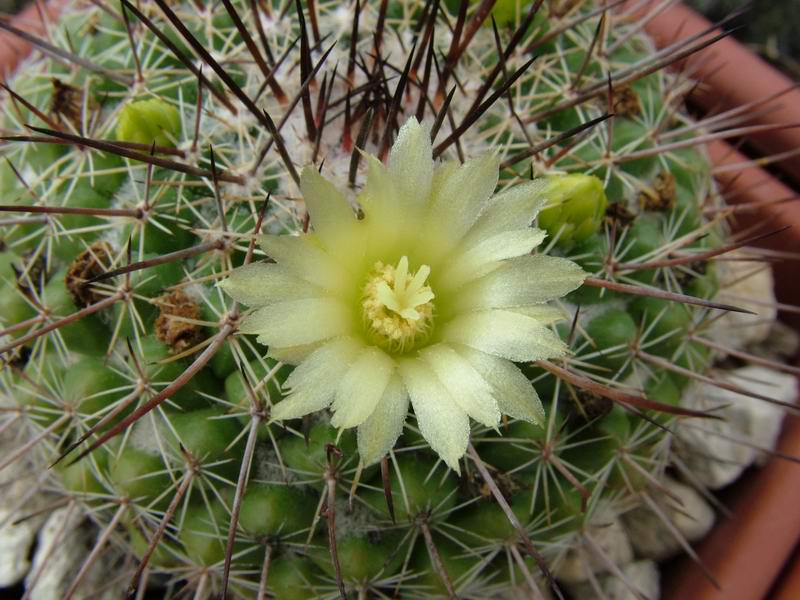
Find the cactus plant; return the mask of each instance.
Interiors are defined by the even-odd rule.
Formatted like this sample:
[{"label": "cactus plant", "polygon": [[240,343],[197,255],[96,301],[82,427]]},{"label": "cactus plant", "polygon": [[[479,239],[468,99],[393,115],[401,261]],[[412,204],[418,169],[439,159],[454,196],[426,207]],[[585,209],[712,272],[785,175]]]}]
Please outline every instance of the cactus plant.
[{"label": "cactus plant", "polygon": [[92,2],[75,1],[35,44],[39,50],[6,84],[0,190],[3,211],[0,285],[3,418],[21,430],[22,450],[3,460],[3,467],[25,457],[56,502],[75,504],[99,527],[97,543],[63,594],[71,597],[106,547],[136,560],[112,584],[132,592],[145,586],[235,597],[504,597],[556,592],[572,562],[584,573],[619,570],[595,538],[604,521],[649,502],[675,461],[672,427],[715,415],[684,404],[682,392],[694,381],[715,382],[710,366],[730,351],[707,335],[722,313],[743,310],[714,300],[718,286],[714,259],[748,242],[730,238],[727,210],[699,145],[707,138],[680,107],[691,85],[661,69],[707,42],[695,42],[658,54],[623,13],[594,2],[365,0],[358,2]]}]

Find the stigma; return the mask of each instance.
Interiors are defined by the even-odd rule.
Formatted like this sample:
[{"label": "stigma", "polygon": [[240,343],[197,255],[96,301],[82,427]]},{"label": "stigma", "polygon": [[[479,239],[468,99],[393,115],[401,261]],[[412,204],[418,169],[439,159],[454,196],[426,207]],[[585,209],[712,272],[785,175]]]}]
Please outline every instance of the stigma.
[{"label": "stigma", "polygon": [[401,353],[412,349],[429,335],[432,327],[435,295],[426,282],[430,272],[430,267],[422,264],[415,273],[409,273],[408,256],[402,256],[396,266],[387,265],[382,262],[376,262],[362,290],[362,316],[367,333],[374,343],[389,351]]}]

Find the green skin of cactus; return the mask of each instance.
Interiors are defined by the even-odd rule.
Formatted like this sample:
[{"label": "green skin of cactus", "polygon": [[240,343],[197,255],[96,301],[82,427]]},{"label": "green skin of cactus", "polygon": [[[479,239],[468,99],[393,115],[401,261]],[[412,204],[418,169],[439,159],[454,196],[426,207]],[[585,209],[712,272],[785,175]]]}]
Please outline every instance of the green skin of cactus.
[{"label": "green skin of cactus", "polygon": [[[159,545],[150,566],[154,569],[198,565],[219,565],[224,558],[232,498],[245,446],[241,434],[250,422],[251,400],[241,372],[254,375],[256,384],[277,366],[250,338],[241,335],[238,347],[228,341],[194,380],[163,404],[163,414],[178,437],[165,433],[163,453],[129,444],[113,452],[94,452],[93,462],[57,468],[65,488],[87,504],[106,494],[128,497],[137,516],[162,514],[174,492],[177,478],[183,473],[187,452],[204,473],[185,501],[173,535]],[[501,547],[516,534],[498,506],[466,490],[453,473],[445,472],[414,427],[408,427],[401,438],[389,474],[396,524],[392,526],[378,466],[363,470],[358,496],[364,521],[358,529],[337,532],[340,563],[347,585],[396,574],[406,553],[423,589],[433,594],[446,592],[421,539],[410,549],[408,532],[423,518],[447,532],[457,528],[463,543]],[[345,458],[339,470],[351,479],[358,461],[353,431],[338,432],[323,420],[259,426],[258,448],[276,446],[281,459],[270,459],[266,476],[254,465],[241,510],[233,568],[260,566],[266,541],[289,542],[275,551],[267,586],[279,598],[305,598],[334,576],[323,525],[307,550],[291,545],[298,538],[304,544],[330,464],[328,445],[335,445]],[[122,303],[60,330],[22,371],[28,378],[60,392],[86,425],[91,425],[132,388],[135,374],[117,355],[103,363],[112,335],[135,340],[145,374],[159,389],[179,375],[194,357],[170,361],[172,351],[154,337],[155,306],[149,301],[185,279],[186,270],[205,276],[216,263],[170,263],[131,275],[137,321]],[[675,206],[668,211],[643,211],[617,231],[622,263],[640,260],[704,223],[698,207],[707,179],[703,156],[690,149],[665,156],[621,163],[620,168],[594,167],[590,177],[570,174],[551,178],[550,205],[539,214],[538,223],[557,243],[554,252],[573,257],[592,274],[601,270],[610,244],[603,222],[607,204],[630,198],[630,189],[642,189],[662,167],[674,175],[678,191]],[[693,314],[679,305],[632,299],[586,286],[571,294],[568,301],[602,308],[581,321],[581,332],[574,341],[607,378],[623,377],[631,367],[624,348],[643,327],[651,328],[649,352],[699,372],[710,362],[708,348],[683,342]],[[498,432],[477,430],[472,441],[485,461],[516,487],[512,508],[521,522],[543,528],[540,540],[558,545],[586,521],[579,492],[559,475],[535,492],[537,468],[532,461],[549,438],[545,428],[513,419]],[[106,124],[105,138],[168,147],[191,140],[181,123],[180,102],[193,106],[197,98],[196,77],[177,82],[171,70],[184,68],[160,43],[152,46],[152,86],[163,91],[131,100],[125,86],[95,75],[82,74],[69,82],[78,87],[88,81],[93,99],[108,94],[107,109],[116,108],[116,121]],[[578,478],[612,468],[605,488],[583,481],[592,494],[611,498],[624,490],[624,480],[644,485],[631,468],[622,473],[617,454],[622,446],[645,467],[654,450],[648,445],[628,447],[636,428],[630,417],[617,408],[593,422],[575,425],[574,410],[551,378],[535,384],[547,407],[552,430],[575,436],[582,443],[556,453]],[[67,177],[47,203],[108,208],[128,185],[142,193],[143,164],[98,152],[85,153],[63,145],[41,144],[24,152],[25,166],[39,172],[62,160],[56,171]],[[199,243],[191,228],[208,226],[189,205],[213,195],[208,181],[186,176],[182,186],[154,184],[151,192],[162,227],[125,222],[118,235],[143,252],[133,260],[143,260]],[[8,248],[0,252],[0,316],[5,327],[37,315],[9,267],[51,235],[39,224],[18,227],[2,237]],[[77,310],[63,283],[65,265],[101,235],[91,229],[103,220],[70,214],[59,221],[75,234],[52,237],[54,262],[42,296],[55,315],[64,316]],[[86,56],[103,65],[103,53],[127,41],[123,24],[96,9],[100,24],[96,34],[86,34],[87,16],[71,15],[64,22],[74,39],[86,39]],[[42,429],[59,417],[57,398],[48,398],[11,372],[2,374],[8,385],[20,385],[19,401],[30,408],[33,421]],[[612,150],[619,153],[652,147],[648,124],[641,118],[615,118]],[[223,53],[235,28],[222,10],[205,25],[193,20],[188,25],[206,47]],[[434,533],[444,568],[456,583],[479,562],[447,537]],[[646,385],[648,398],[676,406],[688,379],[659,372]],[[209,282],[197,283],[202,322],[215,324],[230,306]],[[602,159],[606,150],[599,135],[566,156],[561,166],[573,172]],[[578,70],[586,53],[570,39],[551,41],[538,51],[562,56],[569,69]],[[11,203],[34,203],[7,165],[0,164],[0,188]],[[500,29],[511,26],[530,4],[499,0],[492,11]],[[226,205],[226,220],[237,232],[248,233],[254,224],[252,211],[232,201]],[[50,104],[45,77],[27,83],[18,77],[15,89],[43,108]],[[660,79],[648,78],[634,86],[644,106],[658,107],[665,94]],[[281,366],[263,386],[262,398],[279,401],[291,367]],[[684,292],[710,298],[717,287],[712,271],[689,280]],[[586,120],[571,108],[547,119],[556,132]],[[125,523],[129,544],[140,557],[148,544],[133,518]],[[520,573],[497,560],[481,568],[503,581],[520,580]],[[658,285],[665,275],[653,269],[626,273],[627,282]],[[611,58],[630,65],[644,56],[637,44],[626,44]],[[263,189],[278,190],[286,174],[272,165],[264,173]],[[236,130],[219,133],[214,144],[238,144]],[[50,60],[48,73],[69,80],[70,72]],[[153,181],[178,181],[171,172],[155,167]],[[509,119],[490,113],[479,127],[490,128]],[[532,25],[539,36],[549,27],[543,11]],[[290,475],[291,484],[274,482],[280,462]],[[537,94],[534,78],[519,82],[524,94]],[[243,70],[233,65],[230,73],[241,85],[247,81]],[[523,143],[512,131],[502,131],[498,140]],[[601,73],[599,62],[589,61],[586,77]],[[295,232],[300,226],[278,221],[281,232]],[[169,26],[166,34],[182,48],[187,46]],[[242,248],[231,254],[233,268],[242,263]],[[392,3],[388,14],[403,15],[401,3]],[[68,365],[53,348],[66,347]],[[23,123],[36,120],[23,108]],[[119,68],[119,53],[108,68]],[[219,331],[207,325],[205,336]],[[558,329],[566,340],[570,328]],[[527,175],[528,162],[518,168]]]}]

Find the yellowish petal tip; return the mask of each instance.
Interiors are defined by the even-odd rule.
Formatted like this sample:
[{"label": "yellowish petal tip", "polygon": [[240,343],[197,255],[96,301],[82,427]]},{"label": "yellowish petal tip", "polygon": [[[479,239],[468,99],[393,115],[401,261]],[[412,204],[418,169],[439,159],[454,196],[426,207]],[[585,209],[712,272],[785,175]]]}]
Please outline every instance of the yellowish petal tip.
[{"label": "yellowish petal tip", "polygon": [[460,458],[454,461],[445,459],[447,458],[442,457],[442,459],[448,467],[454,471],[456,475],[460,476]]}]

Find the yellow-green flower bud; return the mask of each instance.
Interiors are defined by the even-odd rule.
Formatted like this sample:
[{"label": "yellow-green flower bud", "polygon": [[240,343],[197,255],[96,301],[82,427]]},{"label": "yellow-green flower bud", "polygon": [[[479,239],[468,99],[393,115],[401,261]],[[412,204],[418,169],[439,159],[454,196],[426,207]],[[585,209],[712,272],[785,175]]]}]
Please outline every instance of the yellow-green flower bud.
[{"label": "yellow-green flower bud", "polygon": [[[497,0],[493,8],[491,13],[494,18],[497,25],[501,27],[513,23],[517,13],[517,0]],[[522,15],[525,15],[528,2],[524,2],[522,10]]]},{"label": "yellow-green flower bud", "polygon": [[[491,15],[499,27],[503,27],[514,24],[518,14],[523,18],[527,15],[533,0],[497,0],[492,8]],[[536,15],[540,17],[533,22],[536,23],[545,21],[545,10],[538,10]],[[490,18],[483,22],[491,28]],[[478,0],[473,0],[473,4],[479,4]]]},{"label": "yellow-green flower bud", "polygon": [[549,177],[548,185],[542,194],[548,199],[546,208],[538,215],[538,226],[546,230],[551,237],[557,236],[559,246],[567,246],[584,241],[598,230],[602,222],[607,202],[602,183],[597,177],[581,173]]},{"label": "yellow-green flower bud", "polygon": [[128,103],[121,110],[118,117],[116,129],[116,136],[119,141],[133,142],[166,147],[172,147],[181,132],[181,122],[178,110],[173,106],[162,99],[152,98]]}]

